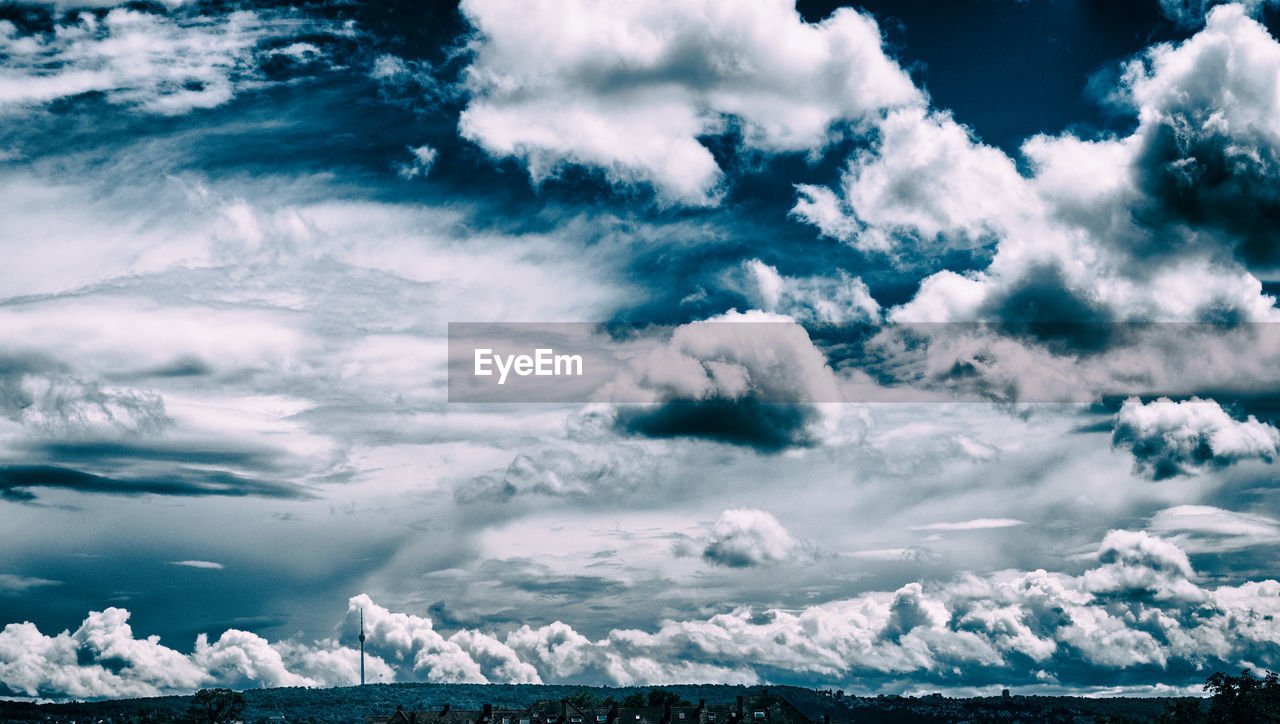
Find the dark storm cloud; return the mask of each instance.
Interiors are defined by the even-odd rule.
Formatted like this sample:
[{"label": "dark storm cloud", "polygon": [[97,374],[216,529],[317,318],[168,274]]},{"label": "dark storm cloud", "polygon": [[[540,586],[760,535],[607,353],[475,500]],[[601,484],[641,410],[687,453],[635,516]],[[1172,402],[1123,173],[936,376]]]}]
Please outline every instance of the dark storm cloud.
[{"label": "dark storm cloud", "polygon": [[654,405],[617,407],[614,427],[629,434],[658,438],[692,437],[749,447],[768,453],[815,445],[822,440],[816,425],[825,418],[815,403],[843,400],[827,356],[817,347],[806,329],[789,317],[758,311],[730,313],[677,327],[638,354],[612,384],[621,391],[619,399],[654,400]]},{"label": "dark storm cloud", "polygon": [[1135,160],[1138,183],[1146,200],[1134,213],[1137,221],[1159,232],[1149,237],[1150,242],[1134,250],[1148,257],[1185,253],[1187,247],[1203,242],[1203,234],[1214,244],[1225,244],[1236,259],[1251,268],[1274,269],[1280,265],[1280,147],[1264,136],[1242,137],[1212,132],[1211,109],[1194,106],[1174,110],[1147,134],[1143,149]]},{"label": "dark storm cloud", "polygon": [[108,440],[54,440],[32,441],[18,446],[25,454],[32,457],[74,465],[96,465],[141,462],[181,463],[193,465],[217,465],[250,468],[260,471],[270,471],[279,467],[280,452],[266,448],[256,448],[230,443],[153,438],[145,439],[120,438]]},{"label": "dark storm cloud", "polygon": [[1034,266],[1000,294],[988,299],[982,316],[1000,321],[999,329],[1008,332],[1022,332],[1034,340],[1045,344],[1059,353],[1098,351],[1106,348],[1116,331],[1110,311],[1103,305],[1070,287],[1060,268],[1052,265]]},{"label": "dark storm cloud", "polygon": [[817,442],[808,430],[808,425],[819,417],[810,405],[762,402],[750,400],[726,401],[705,401],[674,401],[661,404],[654,408],[624,407],[619,410],[617,420],[619,429],[628,433],[658,438],[693,437],[749,447],[765,453],[776,453],[789,448],[811,446]]},{"label": "dark storm cloud", "polygon": [[299,499],[312,497],[310,492],[301,486],[288,482],[259,480],[223,471],[214,471],[181,467],[167,470],[165,474],[152,477],[111,477],[89,473],[70,468],[50,465],[10,465],[0,467],[0,489],[27,500],[31,488],[54,488],[82,492],[132,496],[148,494],[188,497],[199,496],[256,496]]},{"label": "dark storm cloud", "polygon": [[200,358],[188,355],[176,358],[171,363],[147,370],[146,375],[160,377],[196,377],[208,375],[213,372],[212,368]]}]

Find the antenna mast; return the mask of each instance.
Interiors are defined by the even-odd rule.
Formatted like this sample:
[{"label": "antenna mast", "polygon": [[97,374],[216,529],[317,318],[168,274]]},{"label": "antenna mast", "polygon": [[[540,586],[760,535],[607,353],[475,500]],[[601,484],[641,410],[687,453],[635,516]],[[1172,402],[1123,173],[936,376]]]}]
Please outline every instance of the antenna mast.
[{"label": "antenna mast", "polygon": [[360,632],[359,636],[360,648],[360,685],[363,686],[365,682],[364,644],[366,639],[363,622],[363,610],[361,607],[360,612]]}]

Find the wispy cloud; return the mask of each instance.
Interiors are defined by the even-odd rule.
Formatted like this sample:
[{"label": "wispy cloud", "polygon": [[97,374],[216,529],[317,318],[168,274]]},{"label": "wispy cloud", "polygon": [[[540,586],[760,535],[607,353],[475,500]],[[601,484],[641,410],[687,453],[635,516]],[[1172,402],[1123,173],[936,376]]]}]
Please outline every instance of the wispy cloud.
[{"label": "wispy cloud", "polygon": [[909,526],[911,530],[932,531],[962,531],[1005,528],[1024,525],[1025,521],[1007,518],[979,518],[970,520],[953,522],[942,522]]},{"label": "wispy cloud", "polygon": [[12,574],[0,574],[0,595],[19,595],[35,588],[62,585],[61,581],[28,576],[24,576]]},{"label": "wispy cloud", "polygon": [[215,562],[199,560],[185,560],[181,561],[173,561],[169,564],[200,569],[207,569],[220,570],[226,568],[223,564]]}]

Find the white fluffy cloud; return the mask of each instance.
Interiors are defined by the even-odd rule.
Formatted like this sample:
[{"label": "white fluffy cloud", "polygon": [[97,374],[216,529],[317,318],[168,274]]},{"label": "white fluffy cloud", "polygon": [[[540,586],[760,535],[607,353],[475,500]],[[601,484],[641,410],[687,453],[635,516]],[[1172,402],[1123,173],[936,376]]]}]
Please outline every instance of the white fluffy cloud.
[{"label": "white fluffy cloud", "polygon": [[1019,217],[1033,200],[1012,162],[1003,152],[979,143],[949,115],[913,107],[892,112],[879,124],[876,144],[853,155],[843,176],[839,195],[826,187],[797,185],[801,197],[792,214],[816,226],[822,233],[867,251],[895,252],[918,246],[928,250],[978,246],[1009,230],[1009,216]]},{"label": "white fluffy cloud", "polygon": [[630,365],[630,373],[615,382],[618,399],[637,400],[647,398],[657,400],[758,400],[782,402],[830,402],[842,399],[836,379],[822,352],[815,347],[804,327],[789,317],[755,310],[742,313],[734,311],[676,327],[668,341],[637,356]]},{"label": "white fluffy cloud", "polygon": [[[362,594],[351,599],[342,627],[344,638],[354,638],[363,609],[371,679],[389,681],[395,677],[444,682],[589,682],[616,685],[662,684],[691,680],[758,684],[768,670],[816,680],[860,683],[869,688],[902,677],[945,685],[955,671],[986,671],[1007,684],[1078,684],[1109,680],[1126,669],[1151,666],[1180,671],[1280,665],[1280,634],[1271,623],[1280,612],[1280,582],[1269,580],[1211,587],[1201,583],[1185,552],[1172,543],[1142,531],[1113,530],[1101,541],[1093,567],[1076,576],[1061,573],[1002,571],[982,577],[965,574],[947,583],[909,583],[893,591],[877,591],[794,610],[741,608],[702,619],[666,621],[650,632],[618,628],[595,640],[558,621],[541,627],[523,625],[504,634],[464,628],[445,638],[427,617],[389,611]],[[358,652],[327,639],[308,646],[292,640],[273,643],[245,631],[226,631],[213,643],[201,635],[189,657],[160,645],[158,638],[136,639],[121,608],[92,613],[79,629],[48,638],[29,623],[8,625],[0,634],[0,683],[27,695],[84,698],[188,691],[205,685],[329,685],[353,680],[358,670]],[[752,555],[779,555],[789,536],[759,511],[726,511],[734,530],[720,537],[728,541],[744,529],[764,530],[770,540],[750,544]]]},{"label": "white fluffy cloud", "polygon": [[1113,445],[1128,447],[1133,454],[1137,470],[1147,472],[1156,480],[1183,474],[1191,474],[1249,459],[1273,462],[1280,454],[1280,430],[1271,425],[1258,421],[1252,414],[1242,421],[1234,419],[1215,401],[1195,398],[1177,402],[1162,398],[1145,404],[1135,397],[1125,401],[1116,416],[1113,438]]},{"label": "white fluffy cloud", "polygon": [[1185,599],[1196,600],[1202,597],[1202,591],[1191,582],[1194,572],[1186,553],[1172,543],[1142,531],[1114,530],[1106,535],[1098,552],[1101,565],[1087,572],[1084,577],[1085,589],[1096,594],[1107,594],[1144,592],[1158,599]]},{"label": "white fluffy cloud", "polygon": [[801,185],[794,215],[859,248],[917,261],[956,246],[986,246],[995,252],[987,268],[962,274],[944,269],[925,279],[914,298],[888,314],[896,322],[921,322],[974,320],[1125,321],[1275,320],[1278,314],[1271,296],[1263,294],[1258,275],[1280,266],[1280,244],[1271,219],[1280,201],[1274,190],[1280,171],[1280,104],[1273,82],[1280,69],[1280,44],[1239,5],[1223,5],[1210,11],[1205,28],[1182,44],[1158,44],[1127,65],[1111,102],[1132,109],[1139,123],[1131,136],[1086,141],[1070,134],[1032,137],[1021,147],[1029,168],[1022,176],[1004,153],[979,143],[947,115],[911,107],[888,113],[874,146],[853,154],[838,189]]},{"label": "white fluffy cloud", "polygon": [[[652,633],[619,629],[594,642],[561,623],[535,629],[525,626],[508,636],[510,646],[537,664],[546,681],[597,679],[613,684],[676,681],[682,666],[719,666],[727,674],[709,680],[754,681],[760,665],[826,680],[867,682],[909,675],[913,681],[945,681],[953,667],[997,671],[1001,681],[1053,682],[1080,675],[1082,665],[1107,678],[1124,669],[1147,665],[1230,666],[1254,656],[1274,666],[1276,631],[1253,622],[1280,610],[1280,583],[1269,581],[1213,588],[1200,587],[1184,553],[1171,544],[1142,532],[1112,531],[1099,547],[1099,565],[1081,575],[1007,571],[982,578],[967,575],[945,585],[912,583],[892,592],[876,592],[793,611],[740,609],[703,620],[669,621]],[[608,663],[617,654],[661,663],[649,679],[638,679],[609,668]],[[1188,600],[1200,603],[1194,614],[1185,607]]]},{"label": "white fluffy cloud", "polygon": [[774,564],[792,560],[799,556],[812,555],[812,547],[793,537],[772,514],[762,510],[746,509],[730,509],[723,512],[713,526],[707,543],[702,553],[703,558],[715,564],[732,567],[745,567]]},{"label": "white fluffy cloud", "polygon": [[475,57],[465,81],[472,97],[460,120],[460,132],[496,157],[520,159],[536,183],[556,174],[568,163],[601,169],[616,184],[651,183],[668,202],[696,205],[716,204],[723,175],[711,153],[697,138],[737,125],[746,148],[773,152],[822,150],[835,136],[837,123],[864,121],[886,108],[923,102],[907,74],[882,51],[880,30],[871,17],[842,8],[817,25],[805,23],[787,0],[747,3],[719,0],[606,3],[590,1],[529,3],[516,7],[490,0],[466,0],[461,9],[476,28]]},{"label": "white fluffy cloud", "polygon": [[387,659],[410,669],[422,680],[439,683],[488,683],[492,681],[506,681],[520,683],[541,683],[536,670],[521,661],[508,645],[480,632],[460,631],[447,639],[436,631],[430,618],[391,611],[374,603],[366,594],[350,598],[347,614],[343,624],[344,632],[354,636],[359,629],[359,617],[363,615],[366,638],[366,650],[383,655]]},{"label": "white fluffy cloud", "polygon": [[783,276],[776,268],[757,259],[749,259],[727,275],[727,286],[741,292],[755,308],[766,312],[785,315],[801,322],[813,322],[828,324],[879,320],[880,308],[864,281],[838,270],[834,277],[817,276],[805,277]]},{"label": "white fluffy cloud", "polygon": [[[329,686],[356,682],[359,652],[327,641],[310,646],[288,641],[273,644],[249,631],[227,630],[212,644],[204,633],[198,637],[193,653],[187,655],[161,644],[158,636],[137,639],[128,623],[130,612],[120,608],[108,608],[100,612],[91,612],[76,630],[46,637],[32,623],[13,623],[0,630],[0,684],[28,696],[58,698],[107,698],[138,697],[190,692],[205,686]],[[370,655],[365,662],[374,680],[392,681],[394,673],[381,659]]]},{"label": "white fluffy cloud", "polygon": [[[993,254],[987,267],[964,273],[942,268],[924,279],[911,301],[884,311],[890,322],[923,325],[909,331],[929,343],[919,348],[898,350],[915,361],[918,355],[938,384],[997,399],[1095,399],[1098,394],[1124,395],[1205,389],[1257,391],[1275,383],[1276,351],[1266,324],[1211,328],[1207,324],[1280,321],[1275,297],[1262,290],[1280,264],[1280,236],[1273,218],[1280,212],[1280,97],[1274,91],[1280,68],[1280,44],[1239,5],[1221,5],[1209,11],[1205,28],[1184,42],[1156,45],[1126,65],[1111,102],[1134,112],[1138,124],[1130,136],[1082,139],[1070,134],[1032,137],[1021,146],[1026,167],[1021,174],[1001,151],[982,145],[946,115],[908,107],[887,114],[874,145],[852,155],[838,189],[801,185],[794,215],[815,225],[823,234],[912,263],[938,263],[939,251],[978,243]],[[998,322],[1032,325],[1014,332],[931,324],[951,322]],[[1128,325],[1148,322],[1206,322],[1199,328]]]}]

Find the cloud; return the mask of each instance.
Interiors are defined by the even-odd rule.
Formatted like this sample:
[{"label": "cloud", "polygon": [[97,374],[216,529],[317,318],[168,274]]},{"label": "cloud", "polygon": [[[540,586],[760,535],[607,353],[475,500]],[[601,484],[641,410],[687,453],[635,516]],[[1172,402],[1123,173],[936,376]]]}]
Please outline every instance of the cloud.
[{"label": "cloud", "polygon": [[1098,552],[1101,565],[1087,572],[1083,578],[1084,587],[1095,595],[1120,594],[1130,597],[1150,596],[1159,599],[1174,599],[1197,600],[1203,597],[1203,592],[1192,583],[1194,572],[1186,553],[1174,544],[1142,531],[1113,530],[1106,535]]},{"label": "cloud", "polygon": [[[988,264],[968,271],[940,268],[922,280],[912,300],[886,311],[886,318],[901,323],[993,321],[1029,323],[1034,344],[1048,343],[1057,355],[1094,354],[1124,340],[1109,332],[1106,323],[1173,321],[1232,324],[1277,320],[1274,296],[1264,293],[1262,283],[1280,264],[1275,190],[1280,166],[1280,114],[1273,81],[1280,68],[1280,45],[1238,5],[1221,5],[1210,10],[1205,28],[1183,42],[1155,45],[1125,66],[1109,103],[1137,117],[1131,134],[1084,139],[1070,133],[1033,136],[1021,146],[1020,168],[999,150],[984,145],[946,114],[911,106],[889,111],[869,147],[854,151],[836,188],[801,184],[793,216],[862,250],[882,252],[898,262],[946,265],[948,250],[971,250],[977,262],[990,252]],[[1091,325],[1101,335],[1083,334],[1073,324]]]},{"label": "cloud", "polygon": [[794,538],[771,514],[765,511],[749,509],[730,509],[723,512],[713,526],[707,543],[701,557],[714,564],[731,567],[747,567],[776,564],[812,556],[812,547]]},{"label": "cloud", "polygon": [[[127,698],[189,693],[205,686],[330,686],[358,682],[358,651],[325,640],[309,646],[289,641],[272,644],[254,633],[229,629],[211,643],[205,634],[200,634],[190,655],[163,646],[158,636],[137,639],[128,621],[131,612],[115,607],[90,613],[77,629],[46,637],[31,623],[10,623],[0,631],[0,684],[28,696],[60,699]],[[374,680],[390,681],[395,674],[379,657],[370,655],[365,662]]]},{"label": "cloud", "polygon": [[[445,638],[427,617],[387,610],[364,595],[352,597],[340,629],[344,640],[354,639],[363,610],[370,669],[378,680],[421,680],[441,682],[595,683],[613,685],[650,685],[683,681],[755,683],[782,675],[798,681],[859,682],[873,692],[908,679],[921,686],[972,686],[985,680],[1007,686],[1112,687],[1139,671],[1162,670],[1170,687],[1199,685],[1204,671],[1279,664],[1272,618],[1280,613],[1280,582],[1269,580],[1207,586],[1200,581],[1185,552],[1170,542],[1141,531],[1113,530],[1098,545],[1095,564],[1079,575],[1009,570],[984,575],[962,574],[947,582],[911,582],[890,591],[875,591],[794,609],[741,607],[705,618],[666,620],[650,631],[616,628],[593,640],[560,620],[543,626],[522,625],[503,634],[466,627]],[[186,691],[205,685],[326,685],[354,675],[358,652],[326,639],[307,646],[295,639],[272,644],[252,633],[229,629],[215,641],[200,635],[192,654],[184,655],[160,645],[158,638],[136,639],[127,624],[128,612],[115,608],[90,615],[78,630],[45,637],[31,623],[11,624],[0,632],[0,684],[30,696],[84,698]],[[734,528],[768,532],[743,548],[758,559],[778,554],[768,550],[790,536],[761,511],[726,511],[727,519],[755,521]]]},{"label": "cloud", "polygon": [[1128,64],[1114,99],[1137,109],[1139,121],[1134,159],[1135,183],[1144,196],[1134,214],[1160,234],[1140,249],[1148,256],[1202,246],[1222,249],[1250,269],[1280,268],[1280,232],[1275,231],[1275,220],[1280,217],[1280,194],[1274,190],[1280,175],[1280,101],[1274,91],[1274,78],[1280,71],[1280,46],[1261,24],[1249,18],[1240,5],[1224,5],[1210,10],[1205,28],[1180,46],[1164,44],[1150,48],[1142,59]]},{"label": "cloud", "polygon": [[184,560],[182,561],[170,561],[171,565],[183,566],[200,569],[204,569],[221,570],[225,568],[223,564],[215,562],[199,560]]},{"label": "cloud", "polygon": [[821,276],[797,277],[783,276],[776,268],[757,259],[750,259],[726,274],[727,285],[744,296],[754,309],[786,316],[802,323],[837,324],[878,321],[881,307],[872,296],[866,282],[839,269],[833,277]]},{"label": "cloud", "polygon": [[796,187],[800,197],[791,214],[817,227],[823,235],[843,241],[860,250],[893,254],[938,254],[950,248],[971,248],[990,244],[1009,230],[1005,217],[1033,201],[1012,160],[1002,152],[976,141],[967,128],[955,122],[949,114],[913,107],[892,112],[878,124],[875,145],[850,157],[838,193],[824,187],[802,184]]},{"label": "cloud", "polygon": [[1024,521],[1006,518],[981,518],[972,520],[953,522],[943,522],[911,526],[910,530],[958,531],[981,530],[985,529],[1004,528],[1025,525]]},{"label": "cloud", "polygon": [[95,381],[86,381],[68,373],[63,365],[52,359],[36,354],[10,356],[0,360],[0,415],[37,429],[55,433],[84,432],[103,429],[115,432],[154,434],[172,425],[161,397],[149,391],[107,386]]},{"label": "cloud", "polygon": [[224,471],[182,467],[168,469],[164,476],[137,478],[115,478],[93,474],[65,467],[42,465],[0,466],[0,490],[26,493],[31,488],[54,488],[77,491],[123,495],[224,496],[237,497],[251,495],[281,498],[306,498],[312,495],[299,485],[282,481],[266,481],[243,477]]},{"label": "cloud", "polygon": [[1007,571],[980,578],[966,574],[947,584],[910,583],[893,592],[875,592],[792,611],[739,609],[703,620],[667,621],[652,633],[619,629],[594,642],[563,623],[516,630],[506,642],[537,666],[546,681],[595,681],[632,684],[643,680],[607,664],[617,659],[638,658],[660,663],[649,683],[681,680],[676,672],[686,667],[719,667],[722,672],[708,681],[752,681],[764,670],[824,681],[856,681],[874,689],[876,682],[901,681],[972,684],[977,681],[1035,684],[1047,678],[1068,686],[1111,685],[1128,670],[1155,665],[1168,671],[1186,671],[1187,684],[1201,681],[1197,671],[1258,655],[1274,661],[1273,633],[1260,626],[1236,627],[1234,616],[1253,621],[1280,609],[1265,596],[1280,592],[1280,583],[1269,581],[1206,589],[1193,582],[1194,573],[1180,549],[1144,533],[1115,530],[1099,546],[1099,565],[1081,575]]},{"label": "cloud", "polygon": [[564,440],[544,449],[516,454],[504,470],[491,472],[462,482],[455,488],[454,497],[458,502],[467,503],[485,500],[502,501],[525,495],[575,498],[588,501],[595,496],[613,497],[630,493],[656,481],[664,466],[654,461],[651,452],[642,446],[618,440],[589,436],[585,439]]},{"label": "cloud", "polygon": [[[366,648],[394,662],[402,662],[423,680],[435,683],[490,683],[486,671],[492,676],[496,671],[529,673],[511,662],[512,658],[496,640],[482,639],[470,635],[447,639],[435,630],[431,619],[408,614],[392,612],[374,603],[367,595],[361,594],[350,599],[343,626],[345,631],[355,631],[362,613],[366,635]],[[472,657],[472,651],[480,652],[484,665]]]},{"label": "cloud", "polygon": [[1228,2],[1241,7],[1250,15],[1257,15],[1265,8],[1277,6],[1276,0],[1159,0],[1160,9],[1165,16],[1179,25],[1186,27],[1195,26],[1203,22],[1208,12],[1218,5]]},{"label": "cloud", "polygon": [[410,148],[411,160],[406,163],[397,164],[396,169],[397,175],[406,180],[421,179],[427,178],[438,157],[438,150],[428,145]]},{"label": "cloud", "polygon": [[36,588],[61,585],[62,581],[12,574],[0,574],[0,595],[19,595]]},{"label": "cloud", "polygon": [[5,69],[0,75],[0,109],[11,111],[30,108],[57,100],[88,94],[101,94],[108,102],[153,114],[174,115],[225,104],[242,88],[257,80],[258,45],[278,34],[298,32],[301,26],[295,22],[277,23],[254,12],[239,11],[220,16],[181,14],[167,15],[115,7],[101,15],[90,12],[73,13],[48,31],[25,34],[10,21],[0,21],[0,50],[7,58]]},{"label": "cloud", "polygon": [[817,444],[822,438],[825,411],[813,403],[841,401],[841,390],[824,354],[815,347],[804,327],[788,317],[757,311],[742,313],[734,311],[713,318],[678,326],[667,342],[635,358],[629,371],[613,382],[618,399],[654,399],[657,405],[619,407],[616,425],[625,431],[650,437],[700,437],[771,452]]},{"label": "cloud", "polygon": [[1176,403],[1164,397],[1145,404],[1138,398],[1128,398],[1116,415],[1112,441],[1114,447],[1128,447],[1134,458],[1136,471],[1148,473],[1155,480],[1203,472],[1208,469],[1225,467],[1245,460],[1260,460],[1271,464],[1280,453],[1280,430],[1251,416],[1242,422],[1232,418],[1216,401],[1194,398]]},{"label": "cloud", "polygon": [[459,132],[497,158],[515,158],[526,166],[535,184],[560,173],[567,164],[598,168],[615,185],[652,184],[667,203],[714,206],[720,198],[724,174],[700,137],[735,129],[745,149],[769,152],[819,152],[839,136],[839,124],[865,122],[884,109],[924,100],[904,70],[882,52],[880,31],[872,17],[842,8],[817,25],[803,22],[791,3],[780,0],[745,5],[727,0],[688,2],[650,1],[620,4],[532,3],[517,10],[490,0],[467,0],[461,9],[476,30],[465,83],[471,97],[459,120]]},{"label": "cloud", "polygon": [[1189,553],[1216,553],[1243,550],[1258,546],[1272,546],[1280,543],[1280,521],[1264,515],[1234,512],[1211,506],[1199,505],[1180,505],[1161,510],[1152,516],[1147,529],[1173,541]]}]

